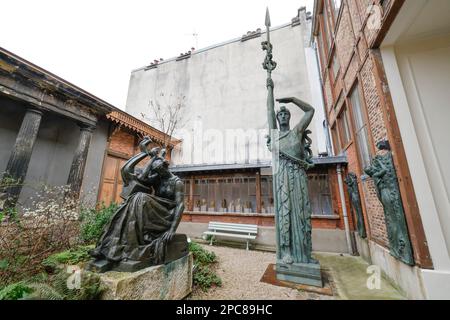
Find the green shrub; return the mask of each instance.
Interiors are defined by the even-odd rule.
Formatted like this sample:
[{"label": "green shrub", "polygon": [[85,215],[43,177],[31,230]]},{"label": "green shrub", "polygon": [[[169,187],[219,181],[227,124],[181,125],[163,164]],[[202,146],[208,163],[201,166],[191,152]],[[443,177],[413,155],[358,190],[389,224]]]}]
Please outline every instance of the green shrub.
[{"label": "green shrub", "polygon": [[0,290],[0,300],[16,300],[20,299],[24,297],[33,291],[25,282],[18,282],[9,285]]},{"label": "green shrub", "polygon": [[95,247],[92,245],[87,246],[80,246],[61,252],[54,254],[43,260],[42,265],[48,270],[55,270],[58,266],[62,264],[71,265],[75,265],[81,262],[86,261],[90,259],[89,251]]},{"label": "green shrub", "polygon": [[222,282],[220,277],[212,270],[210,266],[197,265],[195,271],[194,269],[193,277],[193,281],[195,285],[201,288],[205,292],[214,285],[215,286],[222,286]]},{"label": "green shrub", "polygon": [[217,260],[217,258],[214,252],[211,252],[204,249],[198,244],[194,242],[190,242],[189,245],[189,251],[193,253],[194,261],[194,263],[196,263],[204,265],[215,263]]},{"label": "green shrub", "polygon": [[81,222],[81,232],[80,236],[81,240],[87,243],[93,243],[97,242],[101,235],[105,226],[111,219],[113,215],[116,211],[118,209],[118,205],[114,203],[107,207],[103,203],[99,210],[95,209],[83,210],[80,216]]},{"label": "green shrub", "polygon": [[195,286],[200,287],[204,291],[206,291],[213,286],[221,286],[222,282],[219,276],[215,273],[214,269],[214,265],[217,261],[217,258],[214,252],[210,252],[206,250],[198,244],[194,242],[189,242],[189,251],[193,253],[194,263],[193,282]]}]

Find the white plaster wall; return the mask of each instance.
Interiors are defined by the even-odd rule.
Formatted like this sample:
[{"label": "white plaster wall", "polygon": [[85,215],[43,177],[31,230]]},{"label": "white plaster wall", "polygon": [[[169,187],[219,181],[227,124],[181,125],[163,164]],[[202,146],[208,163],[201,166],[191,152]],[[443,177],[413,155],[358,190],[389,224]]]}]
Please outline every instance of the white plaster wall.
[{"label": "white plaster wall", "polygon": [[446,36],[411,42],[394,47],[387,47],[382,50],[383,57],[405,150],[412,175],[412,179],[431,256],[435,271],[422,270],[422,272],[428,298],[442,298],[450,299],[450,172],[448,164],[450,160],[450,147],[447,142],[450,132],[448,125],[450,121],[450,36]]},{"label": "white plaster wall", "polygon": [[396,286],[410,299],[418,300],[422,300],[426,298],[426,294],[422,282],[421,269],[417,267],[412,267],[405,264],[390,255],[389,251],[372,241],[369,241],[369,245],[371,256],[371,260],[372,264],[381,267],[381,269],[391,281]]},{"label": "white plaster wall", "polygon": [[[187,111],[185,115],[186,125],[174,135],[185,140],[179,149],[173,153],[173,163],[178,164],[251,163],[270,160],[271,156],[266,147],[267,122],[266,107],[267,92],[266,87],[266,71],[261,67],[266,53],[261,50],[261,43],[267,37],[264,33],[261,37],[242,42],[238,39],[225,44],[192,53],[191,58],[180,61],[168,61],[159,65],[156,69],[144,70],[135,70],[131,75],[126,111],[142,120],[142,114],[151,115],[149,101],[155,101],[161,93],[186,96]],[[274,60],[278,62],[278,68],[272,73],[275,84],[275,98],[294,96],[313,104],[317,109],[321,109],[317,97],[312,97],[310,84],[311,76],[307,73],[316,67],[311,55],[305,53],[304,37],[307,29],[304,23],[299,26],[288,25],[272,31],[271,38],[274,48]],[[321,129],[319,135],[317,127],[323,120],[319,111],[311,127],[312,133],[314,155],[323,150],[324,140]],[[293,127],[299,120],[303,113],[295,105],[288,105],[294,117],[290,120]],[[192,129],[196,129],[197,135],[192,134]],[[223,146],[212,150],[211,146]],[[247,134],[249,141],[242,137]],[[235,133],[239,138],[232,138]],[[191,133],[190,139],[186,133]]]},{"label": "white plaster wall", "polygon": [[431,255],[434,270],[420,270],[425,294],[428,299],[450,299],[450,170],[448,164],[450,160],[450,146],[448,142],[450,117],[450,20],[448,19],[450,11],[450,2],[446,0],[418,0],[406,2],[390,29],[382,45],[381,50],[384,65],[404,147],[408,162],[429,250]]}]

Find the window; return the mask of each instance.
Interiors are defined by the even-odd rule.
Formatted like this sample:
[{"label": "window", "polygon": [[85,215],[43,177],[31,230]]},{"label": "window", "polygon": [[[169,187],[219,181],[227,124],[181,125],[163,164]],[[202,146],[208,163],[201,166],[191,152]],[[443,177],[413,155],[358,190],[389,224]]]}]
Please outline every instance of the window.
[{"label": "window", "polygon": [[185,210],[189,210],[190,206],[189,198],[190,190],[190,181],[191,180],[188,179],[184,180],[184,198]]},{"label": "window", "polygon": [[340,143],[340,138],[337,126],[337,122],[335,122],[335,123],[331,129],[331,131],[333,142],[335,156],[341,154],[342,148],[341,144]]},{"label": "window", "polygon": [[362,105],[361,98],[359,92],[359,87],[360,86],[356,85],[351,94],[350,98],[352,106],[355,135],[357,143],[359,158],[363,169],[369,165],[370,165],[371,159],[369,144],[368,126],[363,112],[364,112]]},{"label": "window", "polygon": [[273,185],[273,181],[272,176],[262,176],[261,179],[261,213],[266,214],[273,214],[275,211],[274,206]]},{"label": "window", "polygon": [[336,80],[338,76],[340,68],[340,66],[339,62],[335,53],[334,53],[333,57],[332,66],[333,70],[334,80]]},{"label": "window", "polygon": [[328,52],[328,51],[330,47],[330,34],[331,36],[330,30],[328,26],[328,17],[326,8],[324,8],[322,17],[323,17],[322,21],[323,29],[323,36],[325,37],[327,46],[327,50],[324,52]]},{"label": "window", "polygon": [[337,119],[338,125],[340,131],[341,145],[344,148],[348,145],[351,140],[351,136],[350,129],[348,121],[347,112],[346,106],[344,106],[341,113],[340,114]]},{"label": "window", "polygon": [[256,177],[238,176],[231,176],[229,177],[196,179],[194,185],[194,192],[193,197],[194,201],[193,212],[234,212],[251,213],[256,212]]},{"label": "window", "polygon": [[319,33],[318,37],[317,35],[318,40],[318,44],[320,53],[320,64],[319,62],[321,72],[321,76],[324,69],[326,69],[327,62],[326,57],[324,45],[323,38],[323,34],[321,33]]},{"label": "window", "polygon": [[318,173],[308,173],[308,187],[311,204],[312,212],[313,215],[328,216],[333,215],[330,186],[329,182],[329,178],[328,174]]}]

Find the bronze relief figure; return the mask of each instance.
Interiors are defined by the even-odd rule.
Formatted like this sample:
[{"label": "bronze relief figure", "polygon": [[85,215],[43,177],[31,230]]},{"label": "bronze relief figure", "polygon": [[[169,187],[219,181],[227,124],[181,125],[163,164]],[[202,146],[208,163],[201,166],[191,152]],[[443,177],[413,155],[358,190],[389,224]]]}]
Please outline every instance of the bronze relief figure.
[{"label": "bronze relief figure", "polygon": [[371,165],[364,170],[374,181],[378,197],[383,206],[388,236],[390,251],[391,255],[409,265],[414,265],[414,261],[412,249],[409,237],[407,225],[396,173],[388,141],[382,141],[377,144],[378,149],[386,152],[382,155],[376,155],[372,161]]},{"label": "bronze relief figure", "polygon": [[360,193],[359,193],[357,177],[355,173],[350,172],[347,176],[345,180],[346,185],[347,185],[350,198],[351,204],[356,216],[357,230],[361,238],[367,238],[364,222]]}]

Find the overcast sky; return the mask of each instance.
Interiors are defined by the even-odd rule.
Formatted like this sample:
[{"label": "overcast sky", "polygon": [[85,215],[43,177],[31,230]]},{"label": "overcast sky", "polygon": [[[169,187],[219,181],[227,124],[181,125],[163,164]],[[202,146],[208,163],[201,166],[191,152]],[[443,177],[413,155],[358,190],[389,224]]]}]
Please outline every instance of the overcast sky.
[{"label": "overcast sky", "polygon": [[121,109],[125,109],[129,78],[132,70],[147,65],[155,59],[174,57],[194,47],[198,49],[239,37],[248,31],[264,27],[265,9],[269,5],[273,27],[289,22],[301,6],[307,5],[308,10],[312,10],[313,0],[163,0],[159,1],[145,0],[3,0],[1,4],[2,16],[0,20],[0,46],[86,90]]}]

